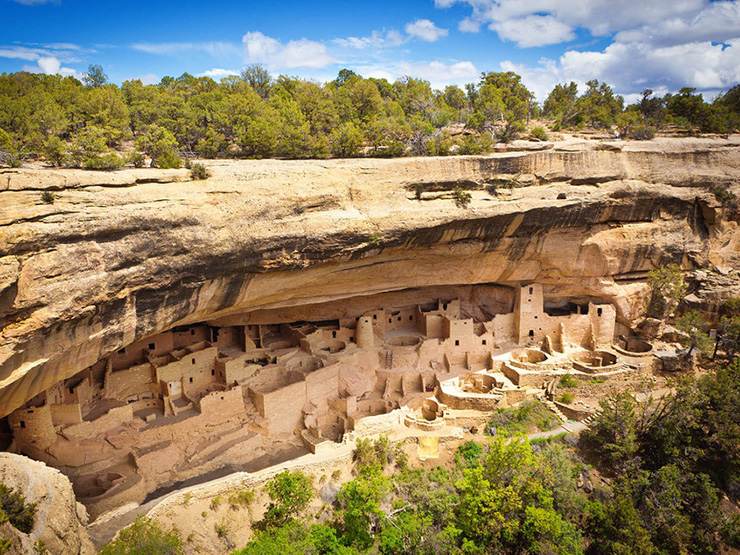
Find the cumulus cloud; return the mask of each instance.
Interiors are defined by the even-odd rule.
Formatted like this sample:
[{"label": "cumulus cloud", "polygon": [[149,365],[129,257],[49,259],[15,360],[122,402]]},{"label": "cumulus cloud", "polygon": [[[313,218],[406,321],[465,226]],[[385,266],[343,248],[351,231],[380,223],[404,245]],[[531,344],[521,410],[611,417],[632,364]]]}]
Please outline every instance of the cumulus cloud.
[{"label": "cumulus cloud", "polygon": [[245,60],[249,63],[263,63],[270,67],[279,68],[323,68],[337,61],[329,54],[324,44],[306,39],[292,40],[284,44],[277,39],[267,36],[260,32],[249,32],[244,35],[242,40],[245,50]]},{"label": "cumulus cloud", "polygon": [[198,77],[209,77],[214,79],[218,79],[229,76],[234,75],[238,75],[241,73],[237,70],[234,70],[218,68],[213,68],[202,73],[198,74]]},{"label": "cumulus cloud", "polygon": [[[594,35],[603,36],[644,25],[655,25],[673,18],[692,18],[710,5],[709,0],[678,0],[646,2],[642,0],[580,0],[576,2],[569,0],[549,0],[545,2],[538,0],[435,0],[435,6],[446,9],[456,3],[469,5],[473,12],[461,24],[467,30],[472,31],[484,25],[495,31],[507,30],[505,38],[523,46],[532,41],[527,33],[532,30],[533,18],[550,18],[560,24],[557,28],[551,21],[545,24],[553,39],[560,37],[562,42],[572,40],[575,28],[586,29]],[[731,0],[718,3],[731,3]]]},{"label": "cumulus cloud", "polygon": [[502,39],[514,41],[521,47],[530,47],[551,45],[574,40],[575,34],[572,27],[551,16],[532,15],[503,22],[494,22],[490,24],[491,29],[495,30]]},{"label": "cumulus cloud", "polygon": [[36,59],[36,66],[24,65],[22,70],[32,73],[42,73],[50,75],[58,74],[64,76],[82,77],[75,69],[62,66],[62,62],[57,58],[53,56],[41,56]]},{"label": "cumulus cloud", "polygon": [[420,62],[402,61],[394,63],[358,65],[353,67],[354,70],[366,77],[384,78],[392,82],[405,76],[428,80],[434,88],[442,89],[447,85],[461,85],[476,80],[481,73],[471,61],[460,61],[446,62],[438,61]]},{"label": "cumulus cloud", "polygon": [[434,42],[448,35],[448,30],[437,27],[433,22],[427,19],[420,19],[413,22],[407,23],[405,27],[406,33],[410,36],[428,42]]},{"label": "cumulus cloud", "polygon": [[740,82],[740,0],[680,0],[648,2],[641,0],[580,0],[576,2],[566,0],[435,0],[435,6],[446,9],[454,4],[467,5],[472,10],[458,25],[465,32],[479,32],[483,27],[496,32],[502,40],[510,41],[524,48],[566,43],[575,40],[578,30],[586,30],[594,36],[612,36],[610,43],[601,50],[575,49],[566,51],[558,59],[544,59],[534,66],[505,61],[500,66],[505,71],[517,71],[542,100],[558,82],[574,81],[581,84],[590,79],[598,79],[611,85],[619,93],[631,98],[645,88],[663,92],[675,91],[685,86],[694,87],[705,93],[726,89]]}]

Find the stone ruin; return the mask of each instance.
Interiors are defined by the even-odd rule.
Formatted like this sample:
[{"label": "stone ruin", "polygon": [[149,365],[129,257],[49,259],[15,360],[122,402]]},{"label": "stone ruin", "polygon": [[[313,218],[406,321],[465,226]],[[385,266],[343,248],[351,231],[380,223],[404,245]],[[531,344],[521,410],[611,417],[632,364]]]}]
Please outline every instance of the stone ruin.
[{"label": "stone ruin", "polygon": [[488,412],[540,394],[554,377],[567,373],[607,375],[628,370],[615,349],[643,348],[642,344],[626,343],[612,349],[617,315],[613,305],[593,302],[567,310],[546,311],[541,284],[523,284],[514,290],[513,310],[484,319],[468,317],[459,299],[440,300],[436,305],[378,308],[357,316],[325,321],[229,325],[212,322],[178,327],[135,342],[38,395],[7,418],[13,436],[10,449],[59,468],[72,480],[77,495],[94,517],[129,502],[141,502],[160,488],[229,468],[234,469],[284,449],[299,447],[317,452],[371,429],[376,419],[400,409],[403,425],[423,431],[437,431],[466,411]]}]

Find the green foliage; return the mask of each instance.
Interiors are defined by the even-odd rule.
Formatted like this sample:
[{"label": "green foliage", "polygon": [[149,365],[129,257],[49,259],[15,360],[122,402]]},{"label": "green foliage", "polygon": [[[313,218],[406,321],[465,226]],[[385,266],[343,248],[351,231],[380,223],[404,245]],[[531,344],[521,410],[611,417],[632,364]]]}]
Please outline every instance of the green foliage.
[{"label": "green foliage", "polygon": [[240,507],[247,507],[253,503],[255,499],[255,493],[251,490],[240,490],[230,494],[228,498],[229,504],[231,508],[236,510]]},{"label": "green foliage", "polygon": [[689,349],[688,356],[696,350],[705,355],[709,355],[713,347],[713,343],[706,332],[707,325],[696,310],[691,310],[680,317],[676,322],[676,327],[688,336],[681,339],[681,343]]},{"label": "green foliage", "polygon": [[204,164],[197,162],[190,164],[190,171],[191,179],[196,180],[205,180],[210,176],[210,172]]},{"label": "green foliage", "polygon": [[474,441],[470,440],[461,445],[456,452],[455,456],[457,463],[469,466],[474,466],[479,463],[479,459],[483,451],[482,445]]},{"label": "green foliage", "polygon": [[544,127],[540,126],[534,126],[530,131],[531,136],[542,141],[547,141],[549,137],[548,136],[546,131]]},{"label": "green foliage", "polygon": [[578,382],[572,374],[566,374],[560,378],[558,385],[563,388],[574,388],[578,387]]},{"label": "green foliage", "polygon": [[305,511],[314,495],[310,478],[301,472],[284,470],[266,484],[265,489],[271,500],[267,508],[262,524],[265,528],[281,526],[292,520],[300,518],[301,514]]},{"label": "green foliage", "polygon": [[55,135],[48,138],[44,143],[43,153],[48,162],[55,166],[63,166],[65,163],[67,155],[66,153],[67,149],[65,143],[57,136]]},{"label": "green foliage", "polygon": [[20,531],[27,534],[31,532],[33,528],[36,509],[36,503],[26,503],[25,496],[21,491],[8,487],[4,484],[0,482],[0,508],[7,518],[11,525]]},{"label": "green foliage", "polygon": [[101,65],[96,64],[94,65],[89,65],[87,73],[83,77],[83,82],[86,86],[94,88],[101,87],[107,83],[108,79]]},{"label": "green foliage", "polygon": [[362,548],[367,548],[372,544],[373,538],[370,526],[378,523],[385,515],[380,506],[382,499],[390,489],[391,485],[390,479],[382,474],[380,464],[371,466],[363,466],[355,479],[343,485],[336,500],[340,503],[343,534],[349,544]]},{"label": "green foliage", "polygon": [[453,189],[453,197],[457,206],[464,209],[468,207],[472,200],[472,195],[461,187],[458,186]]},{"label": "green foliage", "polygon": [[293,521],[279,527],[270,528],[263,531],[256,531],[254,539],[242,549],[232,552],[232,555],[304,555],[308,554],[325,555],[354,555],[357,551],[341,544],[335,530],[329,526],[316,524],[311,526],[307,526],[299,522]]},{"label": "green foliage", "polygon": [[[405,457],[400,444],[393,444],[387,436],[383,435],[374,441],[369,439],[359,438],[352,456],[356,466],[359,469],[366,467],[378,465],[383,469],[395,462],[398,466],[403,466]],[[377,242],[373,239],[373,243]]]},{"label": "green foliage", "polygon": [[562,403],[567,404],[569,404],[573,402],[574,398],[573,394],[569,392],[566,392],[562,393],[558,400]]},{"label": "green foliage", "polygon": [[531,433],[537,431],[548,431],[555,428],[559,425],[559,421],[556,416],[541,403],[534,400],[528,400],[521,403],[520,407],[514,408],[506,408],[497,410],[492,416],[488,423],[488,428],[492,427],[496,429],[497,434],[502,433],[506,435],[510,435],[520,433]]},{"label": "green foliage", "polygon": [[683,282],[683,274],[680,268],[676,263],[670,265],[652,270],[648,274],[648,283],[651,289],[651,296],[648,308],[648,313],[656,317],[665,317],[670,311],[674,309],[683,298],[686,291],[686,286]]},{"label": "green foliage", "polygon": [[43,202],[47,204],[53,204],[55,201],[55,196],[53,192],[49,191],[44,191],[41,196],[42,203]]},{"label": "green foliage", "polygon": [[12,541],[6,538],[0,538],[0,555],[3,555],[9,551],[13,544]]},{"label": "green foliage", "polygon": [[342,125],[333,132],[330,137],[331,150],[333,155],[342,158],[357,157],[362,146],[362,134],[360,130],[355,124],[349,122]]},{"label": "green foliage", "polygon": [[583,432],[582,437],[585,443],[592,449],[613,469],[622,469],[628,465],[638,450],[636,425],[637,421],[637,404],[632,395],[626,392],[621,392],[600,401],[601,410],[590,429]]},{"label": "green foliage", "polygon": [[178,145],[175,136],[168,130],[156,124],[149,127],[146,133],[137,139],[136,144],[136,148],[150,156],[152,167],[165,168],[179,168],[182,163],[177,152]]},{"label": "green foliage", "polygon": [[144,156],[141,152],[134,151],[129,154],[128,158],[128,162],[136,168],[140,168],[144,167],[146,161]]},{"label": "green foliage", "polygon": [[184,543],[175,531],[167,532],[161,529],[155,521],[144,516],[139,516],[132,525],[122,530],[116,539],[102,548],[99,555],[180,555],[184,553]]}]

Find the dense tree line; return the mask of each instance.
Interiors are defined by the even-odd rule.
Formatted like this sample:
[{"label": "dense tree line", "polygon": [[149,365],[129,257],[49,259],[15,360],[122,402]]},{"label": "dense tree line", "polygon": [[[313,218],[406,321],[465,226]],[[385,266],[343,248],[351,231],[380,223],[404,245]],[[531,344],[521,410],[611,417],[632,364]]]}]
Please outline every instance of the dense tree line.
[{"label": "dense tree line", "polygon": [[[690,88],[658,99],[647,89],[641,101],[625,108],[623,99],[604,83],[592,81],[580,96],[575,83],[556,86],[540,108],[518,75],[512,72],[481,74],[480,82],[434,90],[427,81],[408,77],[395,81],[362,77],[349,70],[341,70],[335,80],[324,84],[282,75],[274,79],[263,67],[254,65],[220,81],[184,74],[177,78],[165,77],[156,85],[144,85],[138,80],[125,81],[121,86],[109,83],[101,66],[91,66],[81,82],[75,78],[22,72],[0,75],[0,151],[4,162],[15,166],[25,157],[38,154],[53,164],[100,169],[115,168],[124,163],[143,166],[145,153],[158,167],[178,167],[181,154],[212,158],[228,157],[247,158],[274,157],[299,158],[373,156],[472,154],[488,151],[495,142],[508,142],[524,131],[531,118],[544,117],[552,121],[551,129],[618,126],[625,136],[646,138],[668,122],[692,131],[727,131],[740,125],[740,85],[708,104]],[[538,127],[531,135],[546,139],[546,132]],[[122,158],[116,151],[131,151],[131,140],[136,151]],[[455,134],[450,132],[450,123],[457,123]]]}]

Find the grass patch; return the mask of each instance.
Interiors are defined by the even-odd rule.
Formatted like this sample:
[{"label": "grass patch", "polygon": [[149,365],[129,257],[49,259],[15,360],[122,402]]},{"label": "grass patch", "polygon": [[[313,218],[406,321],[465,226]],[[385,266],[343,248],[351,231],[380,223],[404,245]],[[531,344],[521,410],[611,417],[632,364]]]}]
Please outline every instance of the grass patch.
[{"label": "grass patch", "polygon": [[559,397],[558,401],[565,404],[569,404],[573,402],[574,398],[573,394],[569,392],[565,392]]},{"label": "grass patch", "polygon": [[497,433],[503,433],[510,434],[523,433],[525,434],[551,430],[557,427],[560,423],[557,417],[540,402],[533,400],[527,400],[521,404],[518,408],[508,408],[500,409],[493,414],[488,424],[488,428],[495,428]]},{"label": "grass patch", "polygon": [[570,374],[565,374],[567,375],[562,376],[559,382],[559,386],[563,388],[575,388],[579,385],[577,380]]}]

